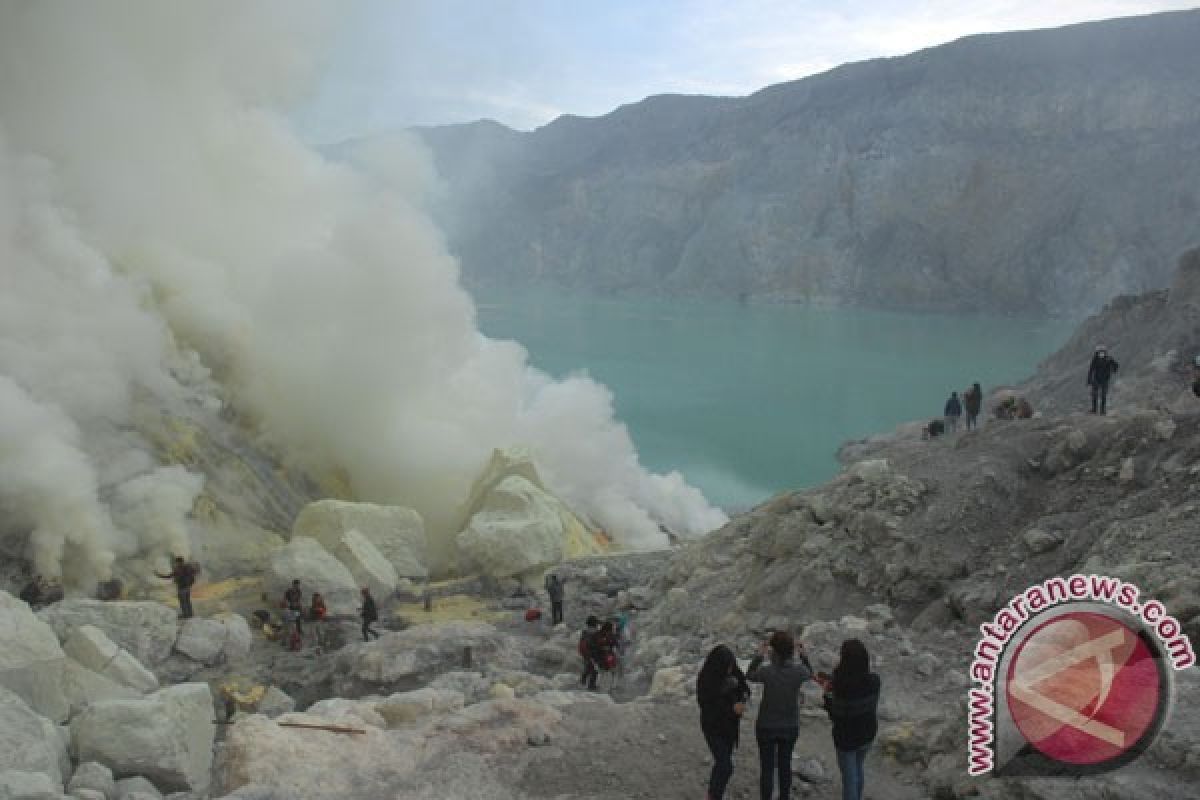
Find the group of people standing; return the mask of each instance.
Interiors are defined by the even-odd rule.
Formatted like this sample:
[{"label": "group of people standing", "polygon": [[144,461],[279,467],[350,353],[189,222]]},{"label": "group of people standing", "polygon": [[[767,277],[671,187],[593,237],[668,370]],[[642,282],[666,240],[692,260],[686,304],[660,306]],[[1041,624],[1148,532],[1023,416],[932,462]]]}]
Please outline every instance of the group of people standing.
[{"label": "group of people standing", "polygon": [[[296,579],[285,592],[282,604],[286,645],[293,646],[303,638],[302,619],[313,622],[318,651],[325,648],[325,639],[322,625],[328,614],[327,606],[321,593],[313,592],[310,606],[305,609],[303,593],[300,580]],[[379,617],[376,603],[368,587],[361,587],[361,604],[359,611],[363,641],[369,641],[371,637],[378,638],[380,634],[372,627]]]},{"label": "group of people standing", "polygon": [[701,728],[714,761],[710,776],[706,800],[722,800],[734,770],[733,755],[739,741],[740,722],[752,694],[749,683],[757,683],[763,686],[755,728],[760,760],[760,800],[771,800],[776,784],[779,800],[788,800],[791,789],[791,758],[799,733],[798,693],[805,682],[813,679],[824,691],[824,707],[833,723],[833,740],[842,777],[842,800],[862,800],[865,757],[877,731],[877,709],[881,685],[879,676],[870,671],[869,654],[860,639],[847,639],[841,646],[840,659],[831,676],[824,673],[815,673],[803,649],[787,631],[776,631],[762,646],[743,673],[731,648],[720,644],[708,654],[697,679],[697,698],[701,711]]},{"label": "group of people standing", "polygon": [[977,382],[964,391],[961,400],[957,391],[953,391],[944,406],[943,413],[945,427],[948,432],[956,432],[960,418],[965,414],[966,418],[966,431],[978,428],[978,417],[982,407],[983,394],[980,384]]}]

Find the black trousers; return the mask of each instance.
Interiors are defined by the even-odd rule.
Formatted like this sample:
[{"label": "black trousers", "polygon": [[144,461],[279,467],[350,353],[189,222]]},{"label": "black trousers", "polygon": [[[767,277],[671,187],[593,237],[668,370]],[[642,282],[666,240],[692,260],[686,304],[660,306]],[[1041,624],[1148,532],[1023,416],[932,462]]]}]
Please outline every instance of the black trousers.
[{"label": "black trousers", "polygon": [[369,641],[369,636],[374,636],[375,638],[379,638],[380,634],[371,628],[371,626],[374,622],[374,620],[369,620],[364,618],[362,621],[362,633],[364,641]]},{"label": "black trousers", "polygon": [[585,666],[583,674],[581,677],[581,682],[586,684],[589,689],[595,689],[597,686],[597,681],[599,673],[596,663],[593,659],[589,658],[585,660]]},{"label": "black trousers", "polygon": [[552,601],[552,624],[556,625],[563,622],[563,602],[560,600],[556,601]]},{"label": "black trousers", "polygon": [[726,789],[734,771],[733,754],[735,746],[734,740],[704,732],[704,736],[714,760],[710,775],[708,787],[708,795],[711,800],[723,800]]},{"label": "black trousers", "polygon": [[1102,382],[1096,381],[1091,386],[1091,409],[1092,413],[1096,413],[1105,414],[1107,397],[1109,385],[1108,381]]},{"label": "black trousers", "polygon": [[775,774],[778,776],[779,800],[789,800],[792,777],[791,770],[791,758],[798,735],[798,729],[755,729],[760,758],[760,800],[771,800]]},{"label": "black trousers", "polygon": [[194,614],[190,594],[191,589],[190,588],[178,588],[177,595],[180,607],[180,613],[183,618],[192,618]]}]

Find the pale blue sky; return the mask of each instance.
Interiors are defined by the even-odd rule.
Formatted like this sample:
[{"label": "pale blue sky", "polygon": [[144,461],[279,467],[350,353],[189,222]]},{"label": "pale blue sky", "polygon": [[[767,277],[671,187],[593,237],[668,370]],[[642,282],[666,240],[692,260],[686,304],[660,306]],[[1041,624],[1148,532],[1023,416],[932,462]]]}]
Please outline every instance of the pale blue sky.
[{"label": "pale blue sky", "polygon": [[902,54],[974,33],[1058,26],[1074,22],[1192,7],[1196,3],[1164,0],[1001,0],[974,4],[959,0],[843,0],[606,0],[602,2],[539,0],[362,0],[346,8],[332,53],[311,100],[295,114],[304,136],[320,144],[416,124],[444,124],[490,118],[519,129],[532,129],[564,113],[595,116],[659,92],[745,95],[767,85],[819,72],[846,62]]}]

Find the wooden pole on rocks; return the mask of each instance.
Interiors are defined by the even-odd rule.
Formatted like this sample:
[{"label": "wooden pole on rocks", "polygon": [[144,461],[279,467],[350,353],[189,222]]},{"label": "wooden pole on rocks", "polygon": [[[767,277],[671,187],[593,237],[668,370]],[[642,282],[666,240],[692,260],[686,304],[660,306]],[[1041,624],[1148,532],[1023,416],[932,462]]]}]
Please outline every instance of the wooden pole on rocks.
[{"label": "wooden pole on rocks", "polygon": [[319,730],[344,734],[366,734],[365,730],[358,729],[335,725],[329,725],[295,722],[276,722],[280,727],[284,727],[306,729]]}]

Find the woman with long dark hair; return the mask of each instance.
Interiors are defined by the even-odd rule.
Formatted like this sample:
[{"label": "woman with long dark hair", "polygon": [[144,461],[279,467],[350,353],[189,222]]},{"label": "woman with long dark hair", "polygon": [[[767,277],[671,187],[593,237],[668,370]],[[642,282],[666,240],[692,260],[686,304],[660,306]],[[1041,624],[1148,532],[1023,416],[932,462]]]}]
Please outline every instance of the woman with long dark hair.
[{"label": "woman with long dark hair", "polygon": [[[791,784],[791,757],[799,732],[798,693],[803,683],[813,678],[811,667],[801,647],[797,647],[792,635],[785,631],[777,631],[760,647],[760,653],[752,661],[747,670],[747,680],[764,684],[755,730],[760,756],[760,796],[762,800],[771,800],[776,772],[778,777],[779,800],[789,800]],[[769,656],[769,663],[763,663]]]},{"label": "woman with long dark hair", "polygon": [[733,773],[733,753],[738,744],[740,719],[751,691],[731,649],[724,645],[718,645],[708,654],[697,678],[697,700],[701,710],[701,729],[714,760],[709,780],[707,796],[708,800],[722,800],[727,786]]},{"label": "woman with long dark hair", "polygon": [[877,733],[877,708],[880,695],[881,683],[879,676],[870,671],[869,656],[864,644],[859,639],[847,639],[841,645],[840,660],[834,670],[825,695],[825,707],[833,723],[833,736],[839,768],[842,775],[842,800],[862,800],[864,787],[864,764],[867,752]]}]

